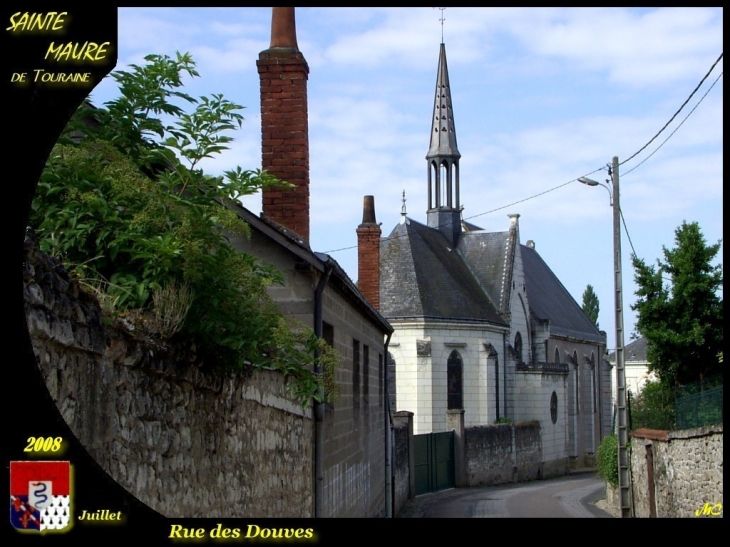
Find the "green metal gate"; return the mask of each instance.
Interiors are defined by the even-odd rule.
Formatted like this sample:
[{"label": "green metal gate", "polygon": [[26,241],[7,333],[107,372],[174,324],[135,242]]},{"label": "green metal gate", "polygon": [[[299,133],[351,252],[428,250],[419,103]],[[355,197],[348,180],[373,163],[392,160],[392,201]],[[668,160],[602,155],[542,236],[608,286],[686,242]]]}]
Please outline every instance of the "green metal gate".
[{"label": "green metal gate", "polygon": [[454,472],[454,431],[415,435],[414,440],[415,472],[416,495],[447,489],[455,487]]}]

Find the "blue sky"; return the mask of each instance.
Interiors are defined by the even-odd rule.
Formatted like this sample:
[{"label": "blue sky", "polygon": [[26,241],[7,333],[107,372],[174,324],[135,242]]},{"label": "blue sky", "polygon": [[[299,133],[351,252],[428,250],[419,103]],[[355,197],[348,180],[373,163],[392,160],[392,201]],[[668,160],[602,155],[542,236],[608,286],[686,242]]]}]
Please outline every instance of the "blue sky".
[{"label": "blue sky", "polygon": [[[599,326],[608,332],[609,347],[614,347],[612,214],[607,191],[571,181],[585,175],[602,182],[608,177],[603,167],[616,155],[622,162],[642,148],[673,116],[723,51],[723,10],[719,8],[585,8],[569,9],[447,8],[443,28],[452,92],[454,119],[460,152],[461,190],[464,218],[490,231],[507,231],[510,213],[520,213],[521,241],[534,240],[537,250],[579,304],[587,284],[593,285],[601,303]],[[408,217],[426,222],[426,165],[435,79],[442,28],[436,8],[296,8],[298,46],[311,66],[308,86],[311,178],[311,247],[324,253],[357,245],[355,229],[361,221],[363,195],[375,195],[376,214],[386,236],[400,220],[402,190],[406,191]],[[635,251],[650,264],[662,255],[662,246],[674,247],[674,230],[684,221],[698,221],[709,244],[722,238],[723,64],[721,60],[686,107],[649,147],[620,168],[621,206]],[[234,167],[256,168],[261,166],[258,53],[269,46],[271,8],[120,8],[118,66],[141,62],[148,53],[191,52],[201,77],[187,82],[186,91],[197,96],[218,93],[245,107],[243,128],[235,132],[231,149],[202,167],[212,175]],[[630,242],[622,233],[625,343],[636,322],[629,305],[635,301]],[[353,248],[329,253],[357,280],[357,249]],[[115,96],[116,85],[109,79],[92,91],[92,100],[98,105]],[[260,197],[251,197],[243,205],[260,214]]]}]

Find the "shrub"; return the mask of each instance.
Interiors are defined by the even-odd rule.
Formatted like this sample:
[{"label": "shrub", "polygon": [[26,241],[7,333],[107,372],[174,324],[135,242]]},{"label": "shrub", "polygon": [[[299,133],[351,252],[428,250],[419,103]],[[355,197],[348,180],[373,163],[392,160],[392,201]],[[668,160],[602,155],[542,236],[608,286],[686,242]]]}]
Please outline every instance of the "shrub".
[{"label": "shrub", "polygon": [[[288,387],[301,404],[306,405],[312,397],[322,401],[322,383],[332,384],[337,355],[309,329],[288,324],[268,296],[267,287],[282,280],[282,274],[248,254],[237,251],[229,241],[229,235],[248,236],[249,228],[231,207],[240,197],[270,186],[292,186],[260,170],[252,171],[238,167],[216,177],[205,174],[197,165],[226,149],[232,138],[225,133],[241,125],[240,106],[217,95],[195,99],[179,91],[182,74],[197,76],[191,56],[178,54],[176,59],[155,55],[146,56],[146,64],[112,74],[120,85],[120,97],[97,109],[84,105],[73,118],[64,137],[52,151],[34,197],[30,221],[37,233],[42,250],[61,259],[65,265],[79,265],[73,273],[99,296],[108,315],[122,316],[161,338],[183,336],[193,341],[205,365],[227,371],[240,371],[247,365],[280,369],[289,380]],[[323,368],[323,376],[311,372],[315,361]],[[172,100],[196,107],[188,113]]]},{"label": "shrub", "polygon": [[647,428],[661,430],[673,430],[675,425],[675,402],[674,391],[666,382],[658,381],[647,381],[639,394],[631,398],[630,415],[632,429]]},{"label": "shrub", "polygon": [[618,439],[616,435],[609,435],[603,439],[598,449],[597,458],[597,474],[605,480],[609,484],[613,486],[618,486]]}]

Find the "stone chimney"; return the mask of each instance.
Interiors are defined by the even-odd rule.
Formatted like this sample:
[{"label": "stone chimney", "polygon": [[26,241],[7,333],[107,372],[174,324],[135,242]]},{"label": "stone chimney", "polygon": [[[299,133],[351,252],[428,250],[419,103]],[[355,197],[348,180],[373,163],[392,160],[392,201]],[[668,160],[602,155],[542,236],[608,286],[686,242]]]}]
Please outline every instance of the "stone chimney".
[{"label": "stone chimney", "polygon": [[356,231],[358,239],[358,289],[376,310],[379,310],[380,282],[380,242],[381,230],[380,226],[376,221],[373,196],[364,196],[363,207],[363,219]]},{"label": "stone chimney", "polygon": [[260,80],[262,137],[262,168],[281,179],[296,186],[292,188],[267,188],[262,191],[263,216],[294,232],[308,244],[310,223],[309,216],[309,153],[307,93],[308,65],[297,45],[294,7],[273,7],[272,12],[272,27],[270,48],[260,53],[257,64]]}]

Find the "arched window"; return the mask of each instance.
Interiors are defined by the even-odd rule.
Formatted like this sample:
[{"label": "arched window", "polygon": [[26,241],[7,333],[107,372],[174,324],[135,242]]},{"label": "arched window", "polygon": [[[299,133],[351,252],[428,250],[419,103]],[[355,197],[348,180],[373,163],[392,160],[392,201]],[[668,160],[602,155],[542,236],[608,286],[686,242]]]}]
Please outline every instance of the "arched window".
[{"label": "arched window", "polygon": [[556,345],[554,355],[554,362],[557,364],[561,363],[560,362],[560,353],[558,348]]},{"label": "arched window", "polygon": [[576,404],[576,413],[580,413],[580,372],[577,352],[578,351],[574,350],[572,360],[575,367],[575,377],[576,379],[575,384],[576,390],[575,394]]},{"label": "arched window", "polygon": [[523,359],[522,358],[522,338],[520,332],[517,332],[515,336],[514,347],[516,359],[518,363],[522,363]]},{"label": "arched window", "polygon": [[447,384],[448,394],[447,409],[463,409],[463,369],[462,360],[458,352],[455,350],[450,353],[447,363]]},{"label": "arched window", "polygon": [[591,364],[591,378],[592,388],[593,408],[593,412],[596,413],[597,411],[597,394],[596,383],[595,356],[594,352],[591,352],[591,356],[590,360]]}]

